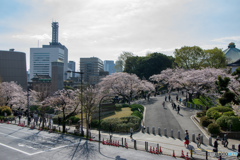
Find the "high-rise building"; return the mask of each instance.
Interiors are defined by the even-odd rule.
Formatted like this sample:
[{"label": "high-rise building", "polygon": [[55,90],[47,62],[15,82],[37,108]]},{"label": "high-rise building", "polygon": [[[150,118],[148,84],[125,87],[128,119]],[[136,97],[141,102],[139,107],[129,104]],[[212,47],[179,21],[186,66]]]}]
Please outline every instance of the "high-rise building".
[{"label": "high-rise building", "polygon": [[104,71],[108,71],[110,76],[111,74],[115,73],[115,67],[114,69],[115,65],[113,60],[105,60],[104,63]]},{"label": "high-rise building", "polygon": [[49,45],[43,45],[42,48],[30,48],[30,79],[32,79],[36,74],[41,75],[47,75],[51,76],[52,75],[52,71],[51,62],[56,61],[59,59],[63,61],[64,65],[64,69],[63,76],[65,81],[67,78],[68,62],[68,50],[65,46],[58,42],[58,22],[52,22],[52,43],[51,41]]},{"label": "high-rise building", "polygon": [[88,58],[80,58],[80,71],[84,72],[83,73],[83,79],[84,83],[86,83],[93,84],[93,85],[98,83],[100,79],[99,80],[99,75],[100,71],[103,71],[103,61],[96,57],[92,57]]},{"label": "high-rise building", "polygon": [[52,89],[52,92],[54,92],[58,90],[62,90],[64,85],[63,80],[64,64],[61,60],[58,60],[50,63],[52,63],[52,87],[51,85]]},{"label": "high-rise building", "polygon": [[[68,67],[70,70],[75,72],[75,62],[73,61],[69,61],[68,63]],[[72,77],[75,77],[75,73],[72,73]]]},{"label": "high-rise building", "polygon": [[22,52],[18,52],[13,50],[15,49],[11,49],[8,51],[0,51],[0,78],[2,82],[8,82],[13,81],[20,85],[21,85],[22,88],[26,90],[27,88],[27,81],[26,62],[26,54]]}]

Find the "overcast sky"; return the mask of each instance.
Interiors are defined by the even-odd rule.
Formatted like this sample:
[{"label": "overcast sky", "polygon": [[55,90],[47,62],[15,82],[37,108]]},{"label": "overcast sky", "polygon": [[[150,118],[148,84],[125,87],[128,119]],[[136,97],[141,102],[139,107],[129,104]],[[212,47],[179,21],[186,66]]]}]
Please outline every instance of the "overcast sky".
[{"label": "overcast sky", "polygon": [[240,48],[240,0],[0,0],[0,50],[6,50],[13,48],[17,51],[21,51],[26,53],[27,61],[27,69],[29,65],[30,48],[38,47],[38,40],[40,48],[44,44],[48,44],[51,40],[51,24],[53,20],[59,22],[59,41],[69,49],[69,60],[73,60],[79,64],[79,57],[97,57],[103,60],[117,60],[118,56],[124,51],[132,52],[136,55],[140,56],[144,56],[149,52],[160,52],[167,55],[173,55],[174,50],[183,46],[192,46],[196,45],[206,49],[211,49],[215,47],[226,49],[230,42],[235,42],[237,48]]}]

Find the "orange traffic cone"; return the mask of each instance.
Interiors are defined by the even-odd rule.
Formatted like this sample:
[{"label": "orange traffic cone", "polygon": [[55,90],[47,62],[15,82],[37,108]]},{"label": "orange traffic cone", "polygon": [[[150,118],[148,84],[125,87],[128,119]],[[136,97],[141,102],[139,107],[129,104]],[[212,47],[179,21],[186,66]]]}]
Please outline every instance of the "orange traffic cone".
[{"label": "orange traffic cone", "polygon": [[184,156],[183,149],[182,151],[181,158],[185,158],[185,154]]},{"label": "orange traffic cone", "polygon": [[171,156],[175,157],[175,153],[173,149],[173,155]]},{"label": "orange traffic cone", "polygon": [[118,148],[119,146],[119,140],[117,146]]},{"label": "orange traffic cone", "polygon": [[115,141],[115,145],[117,148],[118,144],[117,141]]},{"label": "orange traffic cone", "polygon": [[114,141],[112,141],[111,145],[114,146]]},{"label": "orange traffic cone", "polygon": [[162,154],[161,146],[160,145],[159,153]]},{"label": "orange traffic cone", "polygon": [[188,151],[185,158],[185,160],[189,160],[188,153]]},{"label": "orange traffic cone", "polygon": [[158,148],[156,146],[155,154],[158,154]]},{"label": "orange traffic cone", "polygon": [[152,153],[152,146],[150,146],[150,151],[148,152]]},{"label": "orange traffic cone", "polygon": [[[103,144],[105,144],[104,137],[102,143]],[[91,139],[90,138],[90,140],[91,140]]]},{"label": "orange traffic cone", "polygon": [[128,149],[128,146],[126,141],[125,148]]}]

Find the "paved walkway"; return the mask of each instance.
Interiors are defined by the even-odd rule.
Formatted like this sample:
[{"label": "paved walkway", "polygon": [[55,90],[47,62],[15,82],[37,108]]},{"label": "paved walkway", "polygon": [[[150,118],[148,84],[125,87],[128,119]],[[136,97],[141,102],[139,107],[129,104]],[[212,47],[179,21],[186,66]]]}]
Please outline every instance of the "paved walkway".
[{"label": "paved walkway", "polygon": [[[155,150],[158,144],[161,148],[164,155],[168,155],[172,156],[174,150],[175,156],[180,157],[183,151],[185,156],[187,152],[190,157],[190,150],[191,148],[193,152],[192,156],[196,159],[205,159],[206,157],[206,150],[208,154],[208,159],[217,159],[212,151],[213,147],[209,145],[208,144],[208,140],[209,136],[207,132],[203,129],[202,129],[198,123],[194,118],[195,117],[191,117],[188,121],[192,121],[195,125],[194,126],[190,125],[189,127],[196,127],[199,131],[199,128],[206,137],[204,142],[206,143],[202,144],[200,148],[198,148],[196,143],[192,142],[191,141],[188,149],[184,145],[184,141],[181,139],[174,138],[168,137],[161,135],[157,135],[145,133],[142,133],[141,131],[133,133],[133,139],[129,138],[129,134],[125,134],[113,133],[112,138],[113,141],[118,142],[119,140],[119,144],[125,146],[125,141],[126,141],[129,148],[145,151],[146,151],[145,141],[146,142],[148,142],[148,146],[147,150],[149,151],[152,146]],[[235,150],[231,149],[234,144],[235,145],[237,149],[238,144],[240,144],[240,141],[238,140],[229,139],[229,145],[227,146],[231,147],[231,148],[226,148],[221,145],[220,141],[218,142],[219,144],[219,152],[226,153],[238,152]],[[170,102],[167,106],[170,110],[174,116],[178,116],[177,120],[180,122],[185,121],[182,116],[177,115],[176,111],[172,110],[171,107]],[[193,109],[186,108],[185,106],[181,105],[181,108],[180,113],[183,115],[188,115],[189,111],[194,112]],[[105,141],[110,139],[110,134],[106,132],[102,131],[101,132],[101,142],[104,138]],[[99,131],[97,130],[91,130],[91,134],[94,140],[98,141]],[[75,128],[72,126],[67,126],[68,130],[68,132],[74,132]],[[236,159],[236,157],[228,156],[223,156],[223,159]],[[136,144],[136,149],[134,146],[134,140]],[[191,139],[191,132],[190,134],[190,141]],[[212,143],[215,142],[213,138]],[[192,129],[187,129],[190,130]]]}]

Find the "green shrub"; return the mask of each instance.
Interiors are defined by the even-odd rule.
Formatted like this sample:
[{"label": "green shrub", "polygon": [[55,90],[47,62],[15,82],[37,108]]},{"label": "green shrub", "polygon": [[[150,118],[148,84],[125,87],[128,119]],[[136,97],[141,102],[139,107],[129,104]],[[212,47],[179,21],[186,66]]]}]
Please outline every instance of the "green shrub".
[{"label": "green shrub", "polygon": [[208,125],[208,131],[212,134],[219,134],[220,132],[220,126],[219,125],[215,123],[212,123]]},{"label": "green shrub", "polygon": [[196,115],[197,117],[201,117],[206,116],[206,110],[201,111],[203,112],[197,112]]},{"label": "green shrub", "polygon": [[122,104],[122,107],[130,107],[130,105],[128,104]]},{"label": "green shrub", "polygon": [[211,123],[213,122],[209,119],[209,118],[205,116],[206,117],[202,117],[200,120],[201,125],[205,127],[206,127]]},{"label": "green shrub", "polygon": [[213,112],[213,119],[217,120],[220,116],[221,118],[221,114],[217,111]]},{"label": "green shrub", "polygon": [[109,118],[102,121],[101,122],[101,130],[109,131],[109,127],[111,123],[112,126],[112,131],[117,132],[129,132],[130,127],[133,127],[134,130],[138,129],[141,121],[140,118],[134,116],[131,116],[127,117],[121,117],[120,119],[118,118]]},{"label": "green shrub", "polygon": [[240,131],[240,122],[238,117],[236,116],[227,116],[225,115],[223,116],[218,119],[217,119],[216,123],[224,130],[226,130],[230,128],[230,123],[231,125],[231,130],[234,131]]},{"label": "green shrub", "polygon": [[224,112],[223,115],[228,116],[234,116],[235,115],[234,111],[227,111],[229,112]]},{"label": "green shrub", "polygon": [[138,104],[132,104],[131,106],[130,104],[131,111],[133,111],[137,110],[137,112],[139,108],[143,114],[144,108],[142,105]]},{"label": "green shrub", "polygon": [[71,120],[72,122],[72,124],[77,124],[80,119],[81,118],[79,118],[75,116],[72,116],[67,119],[67,120]]},{"label": "green shrub", "polygon": [[208,117],[212,119],[214,119],[214,114],[216,117],[216,112],[223,112],[221,113],[232,111],[232,108],[221,106],[216,106],[218,107],[213,107],[209,109],[208,110],[206,113],[207,117]]},{"label": "green shrub", "polygon": [[134,113],[130,114],[133,116],[139,117],[142,121],[143,117],[143,114],[136,110],[132,112]]},{"label": "green shrub", "polygon": [[12,109],[11,111],[10,107],[6,106],[1,106],[0,109],[0,115],[5,116],[4,114],[6,111],[7,115],[8,116],[12,115]]},{"label": "green shrub", "polygon": [[[98,128],[99,126],[99,121],[100,120],[95,119],[91,121],[91,128]],[[103,120],[100,121],[101,123]]]},{"label": "green shrub", "polygon": [[115,110],[117,111],[121,111],[122,109],[121,110],[122,106],[123,105],[117,104],[115,106]]}]

